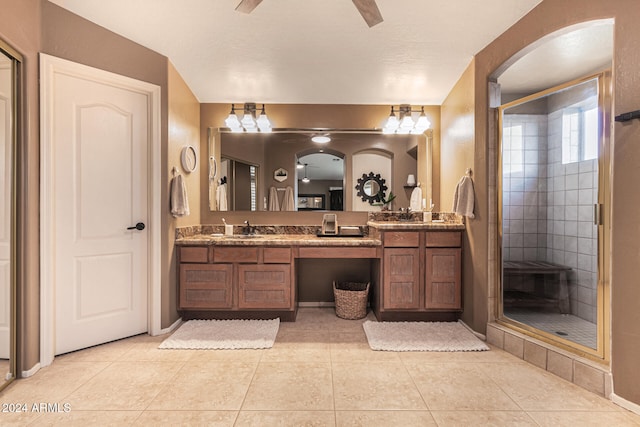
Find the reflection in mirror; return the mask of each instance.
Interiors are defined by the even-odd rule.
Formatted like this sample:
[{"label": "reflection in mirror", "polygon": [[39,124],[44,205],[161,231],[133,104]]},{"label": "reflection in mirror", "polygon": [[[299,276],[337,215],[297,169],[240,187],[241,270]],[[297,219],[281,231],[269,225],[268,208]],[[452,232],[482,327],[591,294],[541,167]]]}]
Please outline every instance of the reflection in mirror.
[{"label": "reflection in mirror", "polygon": [[374,180],[369,179],[365,182],[363,186],[364,191],[367,196],[372,196],[377,195],[380,191],[380,185]]},{"label": "reflection in mirror", "polygon": [[[321,209],[323,210],[342,211],[344,208],[343,188],[344,176],[344,160],[340,153],[317,152],[299,156],[297,161],[305,167],[296,169],[297,177],[298,199],[305,195],[313,194],[316,198],[316,203],[312,206],[307,206],[306,208],[317,210]],[[328,205],[322,204],[322,208],[317,208],[317,202],[318,198],[329,201]]]},{"label": "reflection in mirror", "polygon": [[[0,382],[0,389],[15,377],[15,244],[15,190],[15,171],[14,164],[17,132],[16,123],[18,111],[17,106],[17,93],[19,69],[19,57],[0,41],[0,193]],[[12,52],[11,56],[4,52]]]},{"label": "reflection in mirror", "polygon": [[[323,130],[323,134],[331,135],[331,141],[323,143],[313,142],[311,137],[319,132],[311,129],[273,129],[273,133],[265,134],[232,133],[214,128],[209,128],[209,157],[217,160],[217,169],[215,177],[211,178],[213,171],[209,172],[209,207],[211,211],[232,210],[244,211],[307,210],[299,207],[298,198],[319,194],[325,196],[324,210],[347,211],[367,211],[381,209],[363,201],[356,194],[355,186],[358,178],[373,168],[385,178],[388,188],[397,196],[396,207],[405,207],[409,205],[410,192],[403,189],[407,175],[414,174],[421,183],[425,197],[429,198],[431,194],[431,133],[416,135],[385,135],[375,130]],[[244,179],[244,185],[254,186],[241,190],[238,169],[242,164],[255,167],[253,179]],[[225,196],[227,203],[222,210],[218,199]],[[239,202],[239,194],[249,194],[243,203]],[[306,172],[309,183],[302,182]],[[317,209],[317,204],[313,203],[313,210]],[[221,183],[226,175],[226,184]],[[235,167],[236,175],[231,172]]]},{"label": "reflection in mirror", "polygon": [[[258,196],[257,192],[258,186],[258,177],[259,169],[257,165],[246,163],[241,161],[223,157],[221,160],[219,184],[217,195],[217,202],[218,210],[239,210],[254,211],[258,210]],[[226,205],[227,209],[223,209]]]}]

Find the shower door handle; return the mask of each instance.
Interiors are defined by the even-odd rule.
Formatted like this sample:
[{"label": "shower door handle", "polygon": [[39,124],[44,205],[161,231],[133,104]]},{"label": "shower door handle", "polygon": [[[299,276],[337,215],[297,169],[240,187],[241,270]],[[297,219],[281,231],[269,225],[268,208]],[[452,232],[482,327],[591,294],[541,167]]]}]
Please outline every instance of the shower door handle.
[{"label": "shower door handle", "polygon": [[603,224],[602,213],[602,205],[600,204],[594,204],[594,225],[598,226]]}]

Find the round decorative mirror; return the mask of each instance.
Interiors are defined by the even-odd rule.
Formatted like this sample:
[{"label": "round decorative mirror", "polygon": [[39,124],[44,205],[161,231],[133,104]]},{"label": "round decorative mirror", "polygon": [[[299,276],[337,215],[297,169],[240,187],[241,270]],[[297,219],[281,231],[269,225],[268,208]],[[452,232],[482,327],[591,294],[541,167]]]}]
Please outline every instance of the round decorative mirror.
[{"label": "round decorative mirror", "polygon": [[385,193],[388,188],[385,184],[385,179],[381,178],[380,174],[375,174],[371,172],[368,174],[363,174],[362,177],[357,180],[356,191],[357,189],[357,194],[363,201],[371,204],[376,203],[382,203]]}]

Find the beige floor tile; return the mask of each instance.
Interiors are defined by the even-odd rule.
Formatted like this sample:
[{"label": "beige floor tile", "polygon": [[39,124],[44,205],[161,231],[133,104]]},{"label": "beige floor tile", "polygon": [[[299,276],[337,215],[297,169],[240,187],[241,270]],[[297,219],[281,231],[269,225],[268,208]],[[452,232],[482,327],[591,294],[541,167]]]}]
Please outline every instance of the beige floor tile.
[{"label": "beige floor tile", "polygon": [[259,364],[246,396],[242,410],[333,410],[333,396],[331,370],[331,363],[295,362],[267,362],[261,361]]},{"label": "beige floor tile", "polygon": [[42,414],[29,412],[8,412],[0,414],[0,423],[3,427],[16,426],[26,426],[30,424],[37,425],[36,420],[42,416]]},{"label": "beige floor tile", "polygon": [[477,364],[464,363],[414,364],[405,363],[408,371],[430,410],[521,410],[514,401],[501,390],[499,386],[479,369]]},{"label": "beige floor tile", "polygon": [[132,339],[123,339],[77,351],[58,356],[55,359],[56,362],[67,362],[88,361],[92,362],[101,361],[108,361],[106,362],[116,361],[126,354],[134,345],[135,341]]},{"label": "beige floor tile", "polygon": [[368,345],[368,343],[364,329],[361,329],[356,331],[330,331],[330,340],[331,344],[344,344],[363,343]]},{"label": "beige floor tile", "polygon": [[615,405],[602,397],[598,396],[530,364],[487,363],[478,365],[486,375],[493,379],[521,408],[528,411],[547,410],[571,410],[582,411],[586,410],[609,411],[618,409]]},{"label": "beige floor tile", "polygon": [[515,427],[538,426],[527,413],[522,411],[432,411],[432,415],[437,422],[437,425],[441,427],[476,426],[494,426]]},{"label": "beige floor tile", "polygon": [[216,361],[221,362],[225,361],[236,362],[255,363],[259,362],[263,354],[267,350],[261,349],[236,349],[232,350],[197,350],[188,361],[190,363]]},{"label": "beige floor tile", "polygon": [[335,426],[335,416],[333,411],[241,411],[238,416],[235,427],[264,427],[268,426],[289,427],[297,427],[301,426],[310,427],[324,427]]},{"label": "beige floor tile", "polygon": [[163,388],[146,409],[155,410],[239,410],[241,406],[258,363],[214,362],[190,362],[184,365],[171,381],[167,382]]},{"label": "beige floor tile", "polygon": [[[399,361],[400,357],[398,352],[378,351],[372,351],[368,344],[365,340],[364,342],[355,340],[350,342],[345,339],[336,343],[332,342],[330,346],[331,354],[331,360],[334,362],[358,362],[381,361]],[[345,332],[341,335],[347,335]]]},{"label": "beige floor tile", "polygon": [[398,362],[385,362],[349,363],[333,362],[333,378],[336,410],[426,410],[427,408],[417,389],[402,363]]},{"label": "beige floor tile", "polygon": [[541,427],[576,427],[574,426],[587,427],[591,426],[596,427],[608,426],[627,427],[640,426],[640,415],[620,411],[612,412],[573,411],[569,412],[563,411],[559,412],[529,412],[529,414]]},{"label": "beige floor tile", "polygon": [[30,405],[41,402],[61,402],[70,394],[109,366],[111,362],[86,362],[60,363],[55,360],[52,365],[41,369],[32,377],[15,380],[0,396],[0,403],[24,403]]},{"label": "beige floor tile", "polygon": [[74,409],[83,410],[144,410],[161,390],[166,383],[170,382],[184,363],[154,362],[114,362],[91,379],[66,398]]},{"label": "beige floor tile", "polygon": [[452,362],[459,363],[497,362],[518,363],[526,363],[511,354],[496,347],[490,345],[490,351],[450,352],[402,352],[398,353],[402,361],[407,362],[432,363],[448,363]]},{"label": "beige floor tile", "polygon": [[129,361],[138,362],[142,361],[151,362],[166,362],[185,361],[190,359],[196,352],[196,350],[184,349],[157,349],[161,342],[149,341],[145,342],[135,342],[128,351],[120,357],[119,361]]},{"label": "beige floor tile", "polygon": [[339,427],[371,427],[369,426],[384,427],[413,426],[429,427],[437,425],[429,411],[336,411],[336,425]]},{"label": "beige floor tile", "polygon": [[299,331],[291,331],[279,331],[279,332],[273,347],[264,351],[261,361],[266,362],[279,362],[294,361],[305,362],[309,361],[316,362],[330,362],[330,333],[327,331],[311,331],[307,330]]},{"label": "beige floor tile", "polygon": [[135,423],[138,426],[152,426],[156,427],[167,426],[200,426],[223,427],[233,427],[237,416],[237,411],[187,411],[183,410],[175,411],[151,411],[147,410],[142,413]]},{"label": "beige floor tile", "polygon": [[78,427],[107,425],[118,426],[134,425],[142,411],[80,411],[71,409],[71,411],[66,413],[45,413],[32,423],[38,427],[49,426],[78,426]]}]

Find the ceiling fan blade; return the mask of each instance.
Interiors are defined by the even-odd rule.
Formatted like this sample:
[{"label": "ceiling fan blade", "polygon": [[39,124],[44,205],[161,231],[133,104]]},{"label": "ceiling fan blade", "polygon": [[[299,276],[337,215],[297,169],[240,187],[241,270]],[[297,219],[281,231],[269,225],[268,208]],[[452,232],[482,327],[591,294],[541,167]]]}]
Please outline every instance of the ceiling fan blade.
[{"label": "ceiling fan blade", "polygon": [[352,0],[354,4],[370,28],[384,21],[376,3],[375,0]]},{"label": "ceiling fan blade", "polygon": [[242,0],[235,9],[235,10],[240,12],[249,14],[250,13],[263,1],[261,0]]}]

